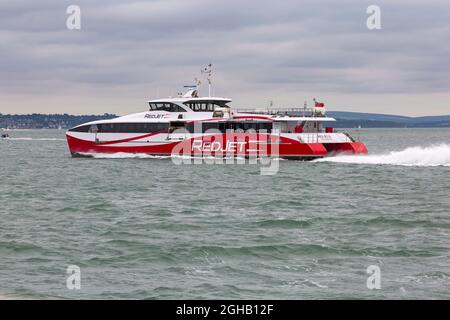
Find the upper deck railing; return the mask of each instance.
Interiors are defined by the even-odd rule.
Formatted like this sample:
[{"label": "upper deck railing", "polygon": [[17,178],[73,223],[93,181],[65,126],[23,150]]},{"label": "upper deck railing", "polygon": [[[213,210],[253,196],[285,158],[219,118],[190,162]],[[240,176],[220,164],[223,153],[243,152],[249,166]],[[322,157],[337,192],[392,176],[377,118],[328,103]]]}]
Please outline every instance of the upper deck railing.
[{"label": "upper deck railing", "polygon": [[305,108],[237,108],[235,112],[242,113],[269,115],[291,116],[296,117],[324,117],[323,113],[317,112],[315,108],[310,108]]}]

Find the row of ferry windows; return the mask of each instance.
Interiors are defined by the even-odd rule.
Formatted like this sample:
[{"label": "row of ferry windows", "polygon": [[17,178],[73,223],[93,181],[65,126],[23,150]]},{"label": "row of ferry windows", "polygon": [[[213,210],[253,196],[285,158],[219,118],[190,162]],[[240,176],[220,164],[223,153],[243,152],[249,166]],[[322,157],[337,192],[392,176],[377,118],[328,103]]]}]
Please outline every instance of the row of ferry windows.
[{"label": "row of ferry windows", "polygon": [[[213,112],[216,107],[220,107],[225,106],[214,102],[213,102],[187,102],[183,103],[194,112]],[[183,108],[175,104],[171,103],[149,103],[150,110],[160,111],[175,112],[187,112]]]},{"label": "row of ferry windows", "polygon": [[[208,130],[212,129],[217,130],[221,132],[226,132],[230,130],[237,131],[247,131],[266,132],[270,132],[272,128],[272,123],[268,122],[232,122],[226,121],[228,122],[207,122],[203,123],[201,128],[202,132],[206,132]],[[195,131],[193,130],[199,131],[196,126],[200,128],[199,124],[190,123],[186,126],[186,130],[191,133]]]},{"label": "row of ferry windows", "polygon": [[[103,123],[105,124],[88,125],[77,127],[69,130],[75,132],[106,133],[149,133],[162,131],[166,133],[169,129],[169,123]],[[171,131],[177,129],[184,129],[188,132],[192,133],[201,131],[202,132],[206,132],[207,130],[214,129],[224,133],[230,130],[237,131],[243,131],[270,132],[272,128],[272,123],[268,122],[206,122],[201,124],[187,123],[189,124],[180,123],[171,127]]]},{"label": "row of ferry windows", "polygon": [[169,123],[106,123],[102,124],[92,125],[87,125],[74,128],[69,131],[79,132],[102,133],[149,133],[161,131],[167,131],[169,127]]}]

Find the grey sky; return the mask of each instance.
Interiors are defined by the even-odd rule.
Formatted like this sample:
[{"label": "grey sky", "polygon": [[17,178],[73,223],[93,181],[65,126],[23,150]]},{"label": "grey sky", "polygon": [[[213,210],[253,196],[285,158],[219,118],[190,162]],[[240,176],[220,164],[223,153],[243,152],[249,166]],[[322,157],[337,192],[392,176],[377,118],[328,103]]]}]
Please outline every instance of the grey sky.
[{"label": "grey sky", "polygon": [[[192,84],[203,64],[212,63],[214,67],[214,90],[216,95],[233,98],[233,106],[264,107],[272,100],[278,106],[299,106],[315,97],[325,101],[329,109],[402,114],[409,115],[450,114],[450,7],[447,0],[418,1],[414,0],[380,1],[351,0],[317,1],[235,1],[188,0],[156,1],[80,0],[0,1],[0,113],[63,112],[79,114],[112,112],[122,114],[145,110],[145,100],[176,94],[184,84]],[[79,32],[66,29],[66,7],[72,4],[80,5],[82,12],[82,27]],[[380,5],[382,15],[382,29],[370,31],[366,26],[366,8],[371,4]]]}]

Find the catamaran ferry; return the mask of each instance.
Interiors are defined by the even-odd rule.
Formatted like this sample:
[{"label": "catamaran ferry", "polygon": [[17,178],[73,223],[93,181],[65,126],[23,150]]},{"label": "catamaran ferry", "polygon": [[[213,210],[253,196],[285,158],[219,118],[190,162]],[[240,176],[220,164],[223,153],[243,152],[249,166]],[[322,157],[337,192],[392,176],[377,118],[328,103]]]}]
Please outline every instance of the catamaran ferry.
[{"label": "catamaran ferry", "polygon": [[72,156],[87,156],[98,153],[139,153],[166,156],[176,155],[189,156],[238,156],[242,157],[265,156],[308,160],[333,155],[337,153],[366,154],[367,150],[363,143],[357,141],[346,132],[335,132],[331,124],[335,119],[325,116],[325,104],[315,101],[313,107],[294,108],[286,109],[276,108],[243,110],[239,109],[234,110],[229,105],[231,99],[216,97],[198,97],[198,86],[194,86],[185,93],[173,98],[152,100],[148,102],[149,110],[112,119],[95,121],[79,125],[69,130],[66,135],[69,148]]}]

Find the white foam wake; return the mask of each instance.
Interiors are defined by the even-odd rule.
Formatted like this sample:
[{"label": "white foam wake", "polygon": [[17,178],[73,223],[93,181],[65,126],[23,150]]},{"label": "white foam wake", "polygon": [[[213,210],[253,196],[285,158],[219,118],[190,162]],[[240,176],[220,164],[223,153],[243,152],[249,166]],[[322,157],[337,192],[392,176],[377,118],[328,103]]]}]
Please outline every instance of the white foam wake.
[{"label": "white foam wake", "polygon": [[440,144],[438,145],[432,145],[428,147],[419,147],[419,146],[407,148],[400,151],[393,151],[386,154],[372,155],[344,155],[333,157],[319,159],[314,161],[321,162],[352,163],[359,164],[397,165],[406,166],[450,166],[450,144]]},{"label": "white foam wake", "polygon": [[[234,159],[245,160],[245,157],[221,157],[219,158],[211,156],[203,156],[201,157],[189,155],[154,155],[142,153],[129,153],[120,152],[116,153],[81,153],[81,155],[92,157],[98,159],[179,159],[184,160],[194,159],[198,158],[206,160],[223,159],[221,160]],[[278,160],[274,159],[272,160]],[[283,159],[278,159],[279,160]]]},{"label": "white foam wake", "polygon": [[128,159],[132,158],[143,159],[166,159],[171,157],[169,156],[162,156],[152,155],[141,153],[129,153],[119,152],[117,153],[82,153],[82,155],[89,156],[99,159]]}]

